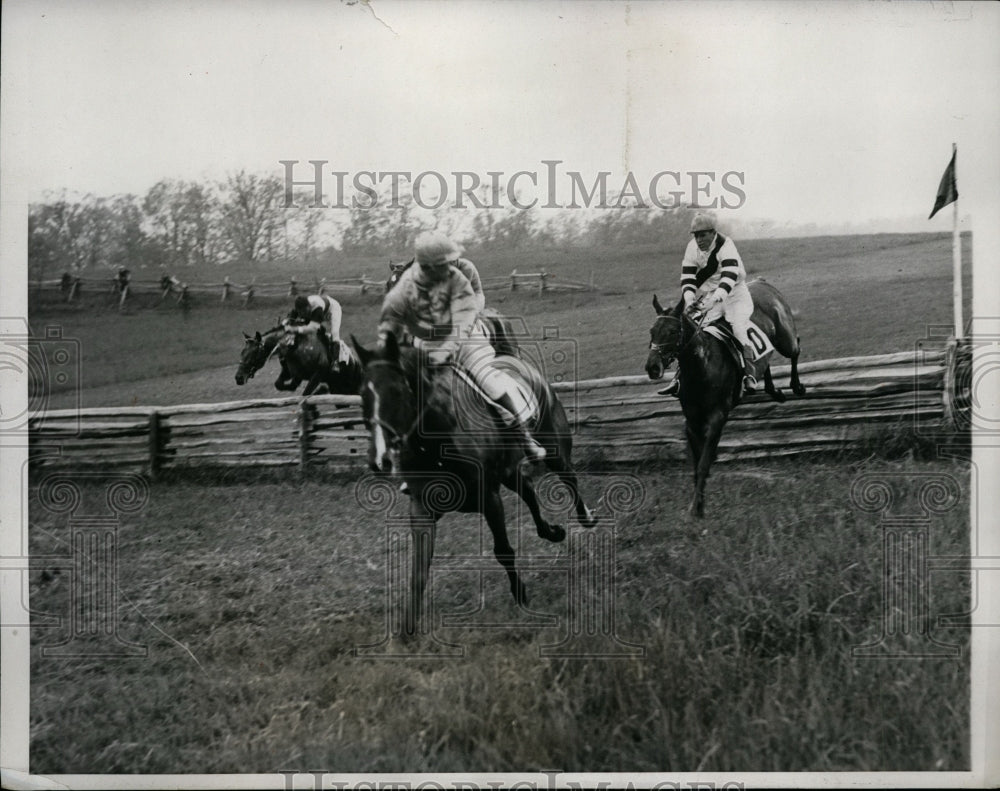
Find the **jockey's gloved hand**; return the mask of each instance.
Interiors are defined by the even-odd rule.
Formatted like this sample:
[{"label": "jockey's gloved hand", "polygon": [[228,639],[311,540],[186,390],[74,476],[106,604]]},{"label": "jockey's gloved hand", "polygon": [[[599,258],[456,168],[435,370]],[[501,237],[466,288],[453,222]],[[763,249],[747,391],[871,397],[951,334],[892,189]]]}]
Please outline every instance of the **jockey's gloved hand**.
[{"label": "jockey's gloved hand", "polygon": [[683,294],[684,309],[688,309],[695,301],[695,294],[691,291],[684,291]]},{"label": "jockey's gloved hand", "polygon": [[449,363],[451,359],[451,354],[450,350],[444,349],[434,349],[428,352],[428,359],[432,365],[445,365]]},{"label": "jockey's gloved hand", "polygon": [[709,306],[717,304],[723,301],[726,297],[726,292],[721,288],[717,288],[712,294],[708,301]]}]

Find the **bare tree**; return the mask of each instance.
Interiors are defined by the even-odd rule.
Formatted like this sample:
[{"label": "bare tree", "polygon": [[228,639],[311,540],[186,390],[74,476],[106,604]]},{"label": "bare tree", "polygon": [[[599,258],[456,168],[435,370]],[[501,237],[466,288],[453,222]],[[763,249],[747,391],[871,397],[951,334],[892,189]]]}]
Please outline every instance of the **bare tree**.
[{"label": "bare tree", "polygon": [[223,236],[228,245],[233,258],[252,267],[262,260],[273,258],[273,248],[280,239],[282,225],[279,200],[283,194],[283,183],[276,177],[263,177],[241,171],[229,177],[223,188],[221,215],[221,227]]}]

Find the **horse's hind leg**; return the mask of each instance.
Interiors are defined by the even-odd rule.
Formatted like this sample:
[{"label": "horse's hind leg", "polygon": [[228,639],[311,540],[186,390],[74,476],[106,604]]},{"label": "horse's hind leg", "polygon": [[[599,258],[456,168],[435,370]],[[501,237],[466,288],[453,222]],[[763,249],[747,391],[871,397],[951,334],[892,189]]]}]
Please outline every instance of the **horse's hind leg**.
[{"label": "horse's hind leg", "polygon": [[486,493],[485,500],[484,514],[494,539],[494,554],[498,561],[504,568],[508,577],[512,594],[516,602],[520,605],[528,605],[528,595],[515,567],[515,557],[513,548],[509,542],[506,529],[504,510],[500,494],[498,488]]},{"label": "horse's hind leg", "polygon": [[574,508],[579,522],[584,528],[591,528],[595,526],[598,520],[594,513],[585,503],[579,491],[577,475],[568,462],[568,452],[556,454],[547,460],[547,466],[558,475],[560,481],[568,487],[572,495]]},{"label": "horse's hind leg", "polygon": [[784,393],[774,385],[771,370],[769,362],[764,371],[764,378],[765,390],[771,397],[775,401],[781,403],[786,400]]},{"label": "horse's hind leg", "polygon": [[536,527],[538,535],[544,539],[554,542],[559,542],[565,540],[566,532],[562,526],[547,522],[542,515],[537,499],[536,493],[530,482],[524,477],[519,466],[514,469],[511,478],[504,482],[505,486],[516,492],[528,507]]},{"label": "horse's hind leg", "polygon": [[799,396],[805,395],[806,389],[799,379],[798,370],[799,347],[798,342],[798,338],[797,340],[795,353],[791,357],[791,366],[790,385],[794,393]]}]

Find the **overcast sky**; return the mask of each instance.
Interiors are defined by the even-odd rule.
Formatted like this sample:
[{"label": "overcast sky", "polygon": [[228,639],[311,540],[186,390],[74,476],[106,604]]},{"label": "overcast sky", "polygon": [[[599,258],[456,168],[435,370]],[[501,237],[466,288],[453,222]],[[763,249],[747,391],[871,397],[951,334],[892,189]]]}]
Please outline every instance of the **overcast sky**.
[{"label": "overcast sky", "polygon": [[[537,172],[544,179],[543,159],[562,160],[558,173],[578,170],[589,185],[600,171],[610,171],[609,187],[618,189],[629,171],[644,193],[657,171],[716,172],[709,196],[740,204],[738,216],[787,222],[860,223],[875,217],[927,217],[953,142],[959,144],[959,192],[976,192],[987,153],[1000,146],[1000,15],[996,4],[884,3],[436,2],[142,2],[9,0],[3,4],[3,114],[7,199],[41,200],[47,192],[144,193],[160,178],[218,179],[238,169],[282,175],[279,159],[302,160],[295,177],[309,177],[308,159],[329,160],[328,171],[466,171]],[[720,179],[728,171],[744,195],[722,189]],[[942,212],[926,229],[950,228],[949,212]]]}]

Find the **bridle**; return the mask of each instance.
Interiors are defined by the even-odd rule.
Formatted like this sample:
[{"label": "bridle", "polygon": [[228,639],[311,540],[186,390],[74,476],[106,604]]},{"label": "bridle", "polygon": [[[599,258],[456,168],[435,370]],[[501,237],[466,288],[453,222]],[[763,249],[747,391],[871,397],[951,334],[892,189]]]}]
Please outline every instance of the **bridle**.
[{"label": "bridle", "polygon": [[[407,430],[400,433],[395,427],[380,419],[377,415],[373,415],[368,422],[380,427],[389,434],[389,446],[394,450],[398,450],[406,444],[417,430],[424,416],[428,412],[429,405],[425,403]],[[365,367],[389,367],[403,374],[402,368],[397,363],[387,360],[370,360]],[[408,382],[407,384],[408,391],[410,388]]]},{"label": "bridle", "polygon": [[[657,352],[661,359],[661,363],[667,364],[678,357],[695,339],[702,331],[707,311],[703,311],[697,321],[689,314],[685,313],[695,326],[695,330],[686,341],[678,346],[666,343],[658,344],[651,340],[649,349]],[[662,314],[658,316],[658,320],[669,320],[677,323],[681,329],[683,321],[682,317],[670,314]]]},{"label": "bridle", "polygon": [[[257,350],[262,350],[264,344],[262,338],[284,328],[281,324],[271,328],[260,334],[262,339],[258,342],[256,338],[247,337],[246,342],[253,345]],[[248,380],[255,377],[256,372],[262,369],[278,349],[278,344],[275,344],[270,353],[251,371],[246,374]]]}]

